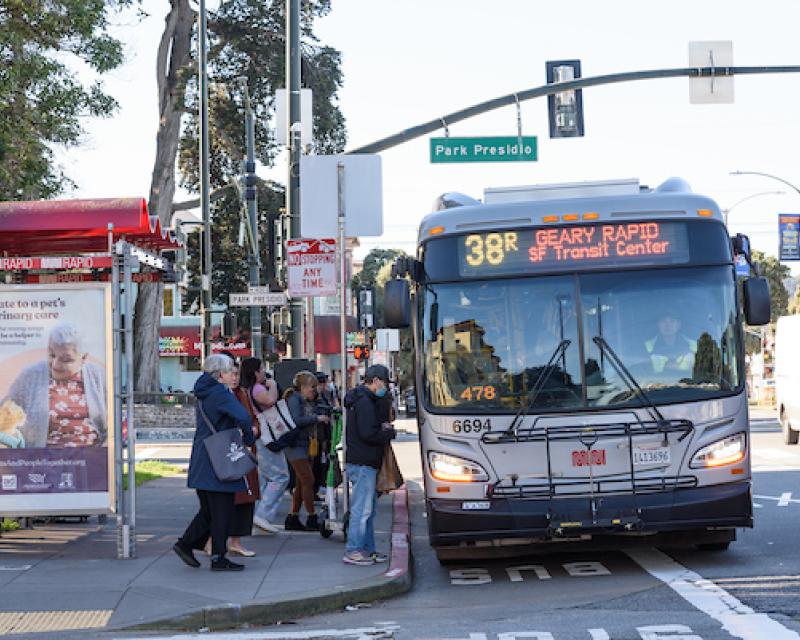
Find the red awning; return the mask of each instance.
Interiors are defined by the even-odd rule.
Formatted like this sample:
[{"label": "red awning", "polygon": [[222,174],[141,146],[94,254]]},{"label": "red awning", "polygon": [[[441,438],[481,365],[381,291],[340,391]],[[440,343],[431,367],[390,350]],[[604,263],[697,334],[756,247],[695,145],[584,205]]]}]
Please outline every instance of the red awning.
[{"label": "red awning", "polygon": [[113,240],[123,239],[140,247],[154,251],[179,248],[179,244],[171,231],[162,229],[157,217],[148,215],[146,201],[141,198],[108,198],[103,199],[68,200],[56,201],[0,202],[0,253],[7,255],[31,256],[35,255],[71,253],[103,253],[108,251],[108,238],[109,224],[113,225]]},{"label": "red awning", "polygon": [[[341,349],[340,332],[340,322],[338,314],[329,316],[314,316],[314,344],[316,353],[321,354],[339,354]],[[348,332],[358,331],[358,326],[357,319],[352,316],[346,316],[345,327]]]}]

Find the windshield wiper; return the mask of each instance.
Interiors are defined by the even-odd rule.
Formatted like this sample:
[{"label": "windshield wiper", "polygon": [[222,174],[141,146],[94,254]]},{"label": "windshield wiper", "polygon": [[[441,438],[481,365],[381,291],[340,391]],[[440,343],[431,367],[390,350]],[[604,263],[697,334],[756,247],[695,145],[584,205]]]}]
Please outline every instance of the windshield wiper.
[{"label": "windshield wiper", "polygon": [[644,391],[631,373],[616,353],[610,346],[604,338],[600,336],[596,336],[591,339],[598,347],[602,353],[606,355],[619,376],[628,387],[630,391],[639,396],[648,405],[646,408],[652,419],[656,422],[664,422],[665,419],[654,402],[649,397]]},{"label": "windshield wiper", "polygon": [[556,364],[557,360],[563,356],[571,343],[569,339],[563,339],[556,347],[544,368],[542,368],[533,386],[525,396],[527,399],[527,404],[521,405],[506,433],[512,433],[516,428],[518,421],[526,416],[529,409],[532,408],[539,394],[550,377],[557,367]]}]

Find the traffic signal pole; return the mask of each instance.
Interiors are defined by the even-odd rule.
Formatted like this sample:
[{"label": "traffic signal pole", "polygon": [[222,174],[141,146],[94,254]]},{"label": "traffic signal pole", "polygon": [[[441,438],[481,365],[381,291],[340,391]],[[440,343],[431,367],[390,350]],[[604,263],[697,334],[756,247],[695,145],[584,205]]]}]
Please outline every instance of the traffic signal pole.
[{"label": "traffic signal pole", "polygon": [[716,67],[698,67],[636,71],[581,78],[569,81],[549,84],[492,99],[434,119],[425,123],[404,130],[396,134],[347,152],[351,154],[362,154],[377,153],[422,136],[463,120],[506,106],[530,99],[556,94],[561,92],[608,84],[651,79],[657,79],[687,76],[691,78],[710,78],[720,76],[784,73],[800,73],[800,65],[784,65],[780,66]]}]

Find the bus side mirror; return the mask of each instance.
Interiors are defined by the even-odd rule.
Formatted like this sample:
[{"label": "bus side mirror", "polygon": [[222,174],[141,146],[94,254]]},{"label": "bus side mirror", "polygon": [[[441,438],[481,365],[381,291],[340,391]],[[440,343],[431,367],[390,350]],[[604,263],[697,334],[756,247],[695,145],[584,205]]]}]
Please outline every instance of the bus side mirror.
[{"label": "bus side mirror", "polygon": [[385,323],[388,328],[408,328],[411,323],[411,311],[410,290],[408,281],[404,279],[394,279],[386,282],[384,289],[384,317]]},{"label": "bus side mirror", "polygon": [[755,326],[765,325],[769,323],[771,316],[771,309],[770,294],[767,279],[763,277],[750,277],[743,281],[743,296],[745,320],[748,325]]}]

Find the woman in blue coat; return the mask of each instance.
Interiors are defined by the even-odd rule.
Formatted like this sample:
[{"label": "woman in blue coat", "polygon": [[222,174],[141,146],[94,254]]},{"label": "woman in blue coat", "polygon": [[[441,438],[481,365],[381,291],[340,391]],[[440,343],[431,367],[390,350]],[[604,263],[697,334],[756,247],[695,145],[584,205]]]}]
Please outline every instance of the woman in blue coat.
[{"label": "woman in blue coat", "polygon": [[[198,409],[196,426],[188,474],[188,486],[196,490],[200,503],[200,509],[181,537],[172,549],[188,566],[199,567],[201,563],[194,557],[193,549],[202,549],[210,534],[212,542],[211,571],[238,571],[244,569],[244,565],[232,562],[225,557],[227,541],[234,513],[234,493],[246,490],[246,485],[243,479],[231,482],[222,482],[216,476],[203,441],[212,433]],[[214,354],[206,359],[203,373],[193,388],[196,399],[217,431],[238,428],[243,431],[245,444],[250,445],[254,442],[254,435],[251,428],[252,418],[228,388],[236,374],[233,360],[226,355]]]}]

